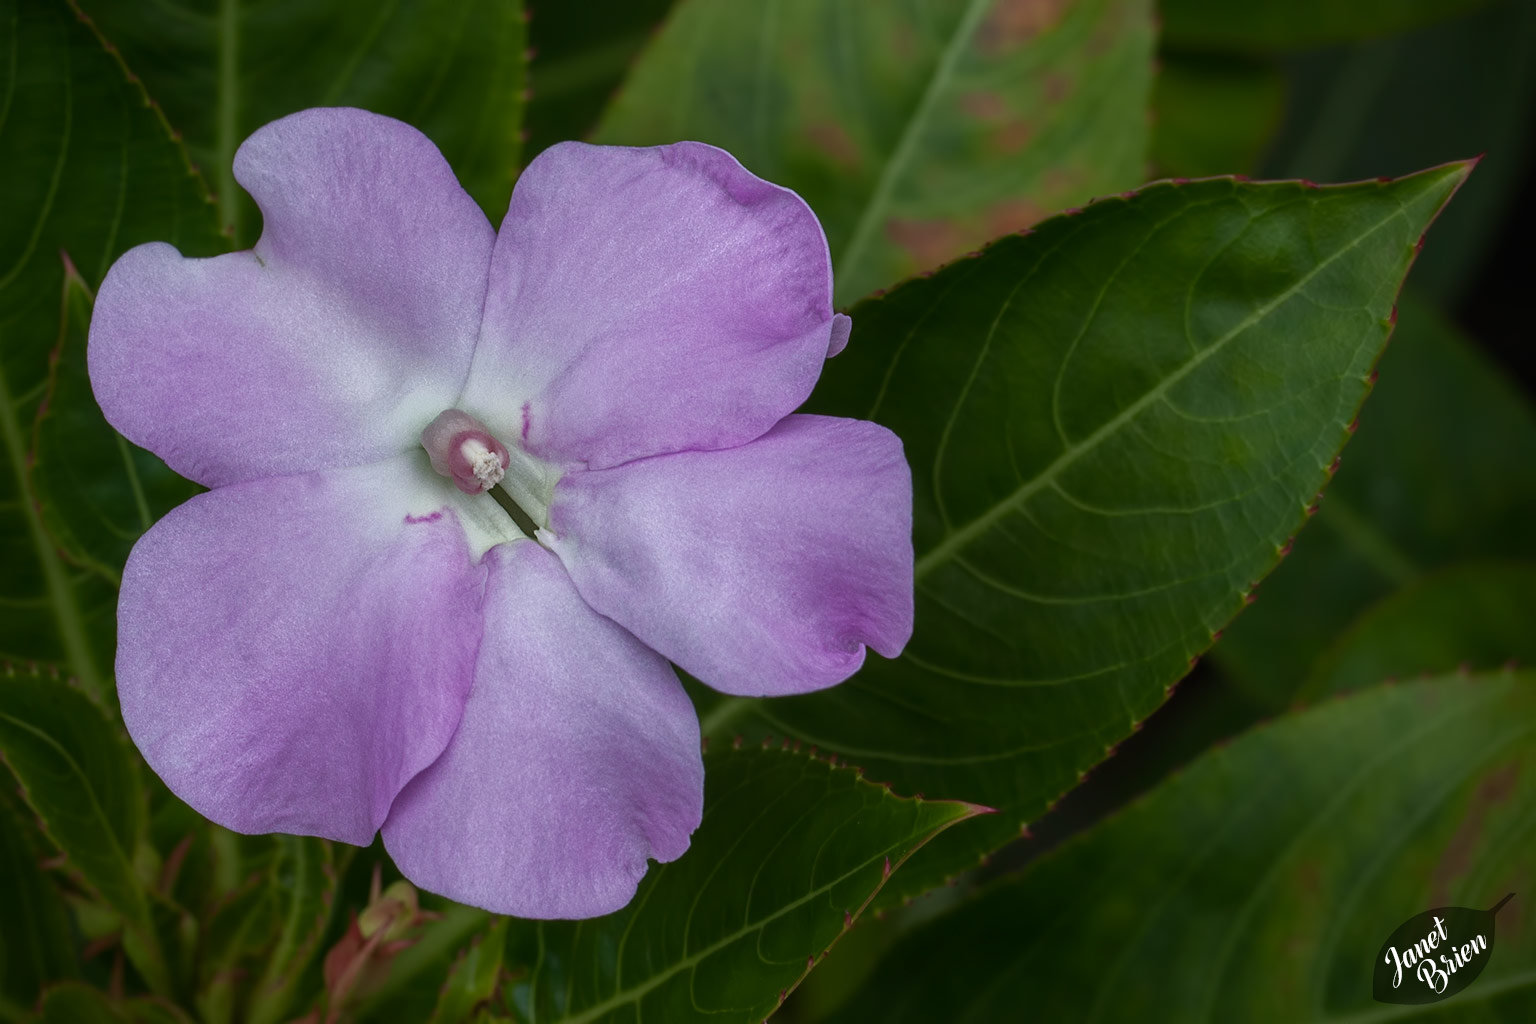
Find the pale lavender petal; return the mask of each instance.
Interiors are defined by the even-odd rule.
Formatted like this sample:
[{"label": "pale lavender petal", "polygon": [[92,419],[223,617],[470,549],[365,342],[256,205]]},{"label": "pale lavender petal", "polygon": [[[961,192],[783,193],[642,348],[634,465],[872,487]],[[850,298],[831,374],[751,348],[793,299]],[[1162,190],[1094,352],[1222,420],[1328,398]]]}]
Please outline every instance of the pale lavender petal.
[{"label": "pale lavender petal", "polygon": [[254,250],[203,260],[184,259],[169,244],[153,243],[130,250],[110,269],[97,298],[87,349],[93,390],[109,421],[130,439],[160,455],[177,472],[208,485],[339,465],[362,465],[412,448],[422,427],[457,398],[469,367],[478,330],[494,233],[429,139],[403,122],[352,109],[314,109],[292,115],[259,129],[238,149],[233,172],[263,210],[264,231]]},{"label": "pale lavender petal", "polygon": [[850,317],[844,314],[839,313],[834,315],[828,349],[827,357],[831,358],[841,353],[846,347],[851,335],[852,321]]},{"label": "pale lavender petal", "polygon": [[844,680],[863,663],[865,644],[888,657],[897,656],[911,634],[913,615],[913,564],[910,474],[899,439],[885,428],[863,421],[794,414],[760,439],[735,449],[659,456],[608,470],[570,473],[558,485],[551,514],[552,543],[587,602],[709,686],[739,695],[781,695],[820,689]]},{"label": "pale lavender petal", "polygon": [[480,601],[485,571],[472,563],[464,532],[451,511],[431,510],[445,489],[420,456],[364,467],[251,481],[200,494],[164,517],[136,545],[124,570],[119,607],[117,682],[125,723],[147,761],[176,794],[205,816],[240,833],[279,831],[369,843],[401,787],[439,756],[457,726],[470,688],[481,629]]},{"label": "pale lavender petal", "polygon": [[405,876],[422,888],[499,913],[541,918],[582,918],[615,911],[629,902],[650,858],[668,862],[683,854],[702,814],[703,774],[698,724],[691,704],[665,660],[583,603],[555,558],[532,542],[495,547],[487,556],[486,631],[464,720],[443,756],[401,792],[382,830],[387,849]]},{"label": "pale lavender petal", "polygon": [[550,461],[601,468],[657,453],[734,446],[759,436],[806,398],[834,341],[830,264],[823,232],[811,211],[796,194],[757,178],[720,149],[694,142],[642,149],[563,143],[546,150],[522,173],[495,245],[483,332],[462,405],[503,437]]}]

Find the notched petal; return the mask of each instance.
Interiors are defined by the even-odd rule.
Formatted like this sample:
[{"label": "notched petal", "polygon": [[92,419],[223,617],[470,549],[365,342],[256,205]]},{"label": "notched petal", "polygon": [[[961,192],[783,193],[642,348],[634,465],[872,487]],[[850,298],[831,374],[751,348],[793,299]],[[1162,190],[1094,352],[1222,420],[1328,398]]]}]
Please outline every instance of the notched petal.
[{"label": "notched petal", "polygon": [[837,684],[861,667],[866,644],[887,657],[897,656],[912,633],[914,591],[910,475],[899,439],[883,427],[863,421],[794,414],[756,441],[728,451],[677,453],[601,471],[572,473],[560,482],[552,509],[552,544],[585,600],[700,680],[727,693],[758,696],[800,693]]},{"label": "notched petal", "polygon": [[691,704],[666,660],[584,604],[554,557],[534,543],[498,547],[489,554],[485,634],[463,723],[443,756],[401,792],[382,830],[386,846],[403,873],[419,886],[495,912],[540,918],[582,918],[613,912],[629,902],[650,858],[668,862],[683,854],[702,815],[703,773],[698,724]]},{"label": "notched petal", "polygon": [[439,756],[458,724],[469,689],[481,628],[480,604],[484,570],[471,562],[463,529],[453,515],[421,510],[421,469],[404,459],[365,468],[252,481],[204,493],[171,512],[138,541],[125,568],[119,605],[118,688],[125,724],[147,761],[177,795],[211,820],[243,833],[278,831],[369,843],[402,786]]}]

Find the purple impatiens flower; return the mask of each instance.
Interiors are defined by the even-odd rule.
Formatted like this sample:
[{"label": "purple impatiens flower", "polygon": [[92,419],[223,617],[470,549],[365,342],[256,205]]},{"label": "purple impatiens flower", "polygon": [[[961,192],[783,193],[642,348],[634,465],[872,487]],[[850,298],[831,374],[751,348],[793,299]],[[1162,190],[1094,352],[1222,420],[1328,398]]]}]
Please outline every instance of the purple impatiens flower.
[{"label": "purple impatiens flower", "polygon": [[[561,143],[523,172],[498,235],[424,135],[398,121],[348,108],[299,112],[256,131],[235,154],[234,174],[262,208],[265,232],[252,251],[194,260],[159,242],[125,253],[102,283],[89,336],[89,371],[97,399],[113,426],[209,490],[169,513],[137,543],[122,575],[116,672],[125,723],[150,764],[179,796],[208,817],[239,832],[288,831],[366,845],[378,831],[401,870],[418,885],[490,910],[534,917],[588,917],[628,903],[648,862],[680,857],[700,820],[703,784],[698,721],[669,660],[721,692],[752,696],[802,693],[838,683],[861,666],[865,646],[894,657],[910,637],[913,609],[910,475],[897,437],[873,423],[793,413],[848,335],[849,319],[832,312],[828,247],[814,215],[794,193],[756,178],[723,151],[693,142],[642,150]],[[499,484],[535,522],[529,539],[487,489]]]}]

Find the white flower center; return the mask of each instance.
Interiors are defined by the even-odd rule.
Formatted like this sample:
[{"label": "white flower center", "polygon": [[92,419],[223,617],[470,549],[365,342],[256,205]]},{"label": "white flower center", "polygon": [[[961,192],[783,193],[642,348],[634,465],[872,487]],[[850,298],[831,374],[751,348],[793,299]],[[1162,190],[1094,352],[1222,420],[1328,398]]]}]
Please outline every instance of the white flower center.
[{"label": "white flower center", "polygon": [[531,538],[549,527],[549,509],[560,471],[516,447],[503,444],[480,420],[458,409],[449,409],[439,414],[421,433],[421,442],[436,472],[452,480],[459,491],[472,496],[487,495],[497,502],[523,534]]}]

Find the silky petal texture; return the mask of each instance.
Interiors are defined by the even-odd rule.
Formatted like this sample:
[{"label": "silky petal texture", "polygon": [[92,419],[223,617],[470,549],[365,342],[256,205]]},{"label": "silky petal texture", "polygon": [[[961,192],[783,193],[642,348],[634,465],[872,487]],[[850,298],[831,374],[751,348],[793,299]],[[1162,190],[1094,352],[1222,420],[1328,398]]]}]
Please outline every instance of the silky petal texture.
[{"label": "silky petal texture", "polygon": [[203,815],[236,831],[305,833],[358,844],[369,844],[402,786],[439,756],[458,725],[469,691],[480,638],[484,569],[472,564],[463,529],[451,513],[410,514],[442,502],[443,485],[420,454],[366,467],[249,481],[201,494],[169,513],[137,542],[124,570],[118,612],[117,685],[127,728],[148,762],[173,791]]},{"label": "silky petal texture", "polygon": [[687,452],[647,459],[609,470],[571,473],[559,482],[551,512],[552,544],[586,602],[715,690],[741,695],[768,696],[807,692],[836,684],[861,667],[866,644],[887,657],[897,656],[911,635],[913,619],[913,552],[911,540],[911,479],[899,439],[885,428],[863,421],[794,414],[752,444],[717,452]]},{"label": "silky petal texture", "polygon": [[650,857],[667,862],[683,854],[702,816],[703,776],[699,728],[691,703],[665,660],[583,603],[554,557],[533,542],[498,546],[487,555],[486,630],[464,719],[444,755],[403,790],[382,830],[387,849],[405,876],[420,887],[496,912],[536,918],[584,918],[612,912],[629,903]]},{"label": "silky petal texture", "polygon": [[660,453],[736,446],[761,435],[807,398],[834,341],[830,260],[820,224],[798,195],[751,175],[727,152],[694,142],[638,150],[568,142],[547,149],[521,174],[496,243],[481,338],[461,407],[485,422],[501,437],[550,462],[601,468]]},{"label": "silky petal texture", "polygon": [[478,334],[494,232],[432,142],[400,121],[351,108],[299,112],[263,127],[246,140],[234,158],[234,174],[262,209],[265,230],[253,250],[200,260],[183,258],[169,245],[154,242],[129,251],[111,268],[99,291],[89,334],[88,359],[93,390],[108,420],[131,440],[159,455],[176,471],[207,486],[313,469],[366,464],[414,447],[421,427],[454,402],[463,385]]}]

